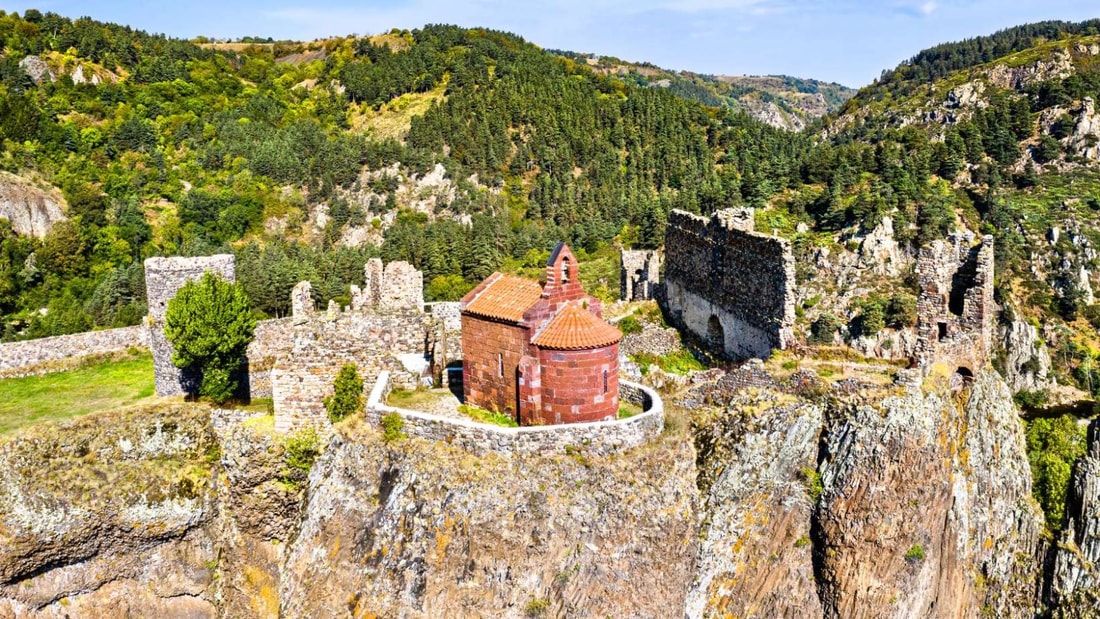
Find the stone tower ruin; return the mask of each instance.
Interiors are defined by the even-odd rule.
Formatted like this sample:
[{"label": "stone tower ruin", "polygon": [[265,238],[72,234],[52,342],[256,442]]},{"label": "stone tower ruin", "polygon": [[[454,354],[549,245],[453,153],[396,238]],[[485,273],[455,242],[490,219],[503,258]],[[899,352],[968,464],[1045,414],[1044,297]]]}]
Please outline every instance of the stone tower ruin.
[{"label": "stone tower ruin", "polygon": [[640,301],[655,299],[656,289],[660,282],[661,255],[657,250],[632,250],[622,249],[621,254],[621,271],[620,298],[625,301]]},{"label": "stone tower ruin", "polygon": [[789,240],[754,232],[754,213],[752,208],[733,208],[720,211],[707,218],[676,210],[671,212],[666,234],[665,257],[665,293],[668,313],[673,323],[693,333],[715,354],[732,359],[767,358],[774,349],[786,349],[794,340],[795,304],[795,279],[793,254]]},{"label": "stone tower ruin", "polygon": [[146,323],[149,329],[149,339],[154,365],[156,392],[158,396],[172,396],[187,393],[184,383],[188,380],[171,361],[174,349],[164,335],[165,318],[168,303],[187,282],[199,279],[209,271],[230,282],[235,281],[235,257],[229,253],[203,257],[160,257],[147,259],[144,263],[148,308]]},{"label": "stone tower ruin", "polygon": [[387,311],[412,309],[424,312],[423,284],[423,274],[409,263],[402,261],[390,262],[383,267],[382,259],[372,258],[364,266],[364,289],[352,286],[352,310],[373,309]]},{"label": "stone tower ruin", "polygon": [[973,244],[974,236],[970,233],[951,233],[946,240],[937,240],[920,250],[916,267],[919,282],[917,364],[927,370],[933,363],[945,363],[965,377],[973,377],[988,360],[992,340],[994,307],[993,293],[994,279],[994,259],[993,236],[986,235],[978,246]]}]

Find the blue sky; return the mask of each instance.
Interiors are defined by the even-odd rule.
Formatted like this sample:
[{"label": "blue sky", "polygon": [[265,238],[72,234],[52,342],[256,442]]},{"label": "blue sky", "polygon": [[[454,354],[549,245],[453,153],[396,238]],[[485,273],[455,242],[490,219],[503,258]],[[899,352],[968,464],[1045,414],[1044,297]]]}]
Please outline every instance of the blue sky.
[{"label": "blue sky", "polygon": [[0,1],[0,9],[19,12],[31,7],[72,17],[84,15],[180,37],[206,36],[233,38],[249,35],[304,40],[333,35],[378,33],[394,27],[413,28],[429,23],[452,23],[464,26],[482,26],[514,32],[541,46],[617,56],[627,60],[648,61],[664,67],[716,74],[784,74],[835,81],[851,86],[866,85],[882,72],[930,45],[985,34],[1013,25],[1049,19],[1078,20],[1100,17],[1100,4],[1094,0],[647,0],[546,0],[537,3],[508,0],[363,0],[359,1],[281,0],[210,1],[108,0],[101,1],[45,0],[32,3]]}]

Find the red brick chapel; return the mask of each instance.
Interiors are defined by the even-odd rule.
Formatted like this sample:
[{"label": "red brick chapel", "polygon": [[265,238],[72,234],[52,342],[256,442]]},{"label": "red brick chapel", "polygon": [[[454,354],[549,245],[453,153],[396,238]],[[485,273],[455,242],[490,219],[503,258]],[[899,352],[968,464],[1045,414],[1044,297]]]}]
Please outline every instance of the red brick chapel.
[{"label": "red brick chapel", "polygon": [[601,301],[586,294],[578,278],[578,262],[566,244],[558,242],[547,264],[546,283],[495,272],[462,298],[461,307],[464,394],[466,403],[513,415],[522,426],[601,421],[616,418],[619,405],[618,372],[620,331],[603,320]]}]

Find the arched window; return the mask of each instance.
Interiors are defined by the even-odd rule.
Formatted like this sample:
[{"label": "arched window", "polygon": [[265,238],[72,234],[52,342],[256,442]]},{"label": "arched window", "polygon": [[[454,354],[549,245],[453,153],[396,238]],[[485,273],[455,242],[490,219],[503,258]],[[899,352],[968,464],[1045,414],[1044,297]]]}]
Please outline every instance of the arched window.
[{"label": "arched window", "polygon": [[560,279],[561,283],[565,283],[569,281],[569,261],[568,257],[563,257],[561,264],[561,277]]}]

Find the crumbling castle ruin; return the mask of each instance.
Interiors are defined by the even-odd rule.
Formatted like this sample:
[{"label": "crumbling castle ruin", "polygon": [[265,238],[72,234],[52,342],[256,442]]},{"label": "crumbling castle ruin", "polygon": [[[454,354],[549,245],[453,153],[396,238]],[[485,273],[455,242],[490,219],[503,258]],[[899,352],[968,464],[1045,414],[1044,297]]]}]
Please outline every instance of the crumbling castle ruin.
[{"label": "crumbling castle ruin", "polygon": [[992,342],[994,307],[993,293],[994,277],[993,236],[984,236],[978,246],[973,245],[974,235],[969,233],[953,233],[945,240],[938,240],[921,249],[916,266],[919,285],[916,363],[925,370],[935,363],[947,364],[964,378],[973,377],[988,360]]},{"label": "crumbling castle ruin", "polygon": [[795,303],[794,259],[789,241],[754,232],[752,208],[734,208],[720,211],[707,218],[676,210],[670,213],[665,246],[665,295],[669,317],[675,325],[694,334],[713,352],[729,359],[767,358],[774,349],[785,349],[794,341]]},{"label": "crumbling castle ruin", "polygon": [[[457,353],[457,304],[434,304],[430,313],[425,311],[421,273],[405,262],[385,264],[374,258],[365,265],[365,288],[352,287],[352,307],[342,308],[331,302],[327,311],[315,311],[309,282],[301,282],[291,291],[292,317],[260,321],[248,350],[248,389],[252,397],[272,397],[276,413],[275,428],[284,432],[307,426],[322,426],[328,423],[323,400],[332,393],[335,376],[344,363],[355,363],[366,384],[372,384],[381,371],[388,371],[397,386],[415,387],[435,364],[446,363],[437,348],[449,337],[454,340],[448,349]],[[162,332],[168,303],[184,284],[210,271],[229,281],[234,281],[234,258],[231,254],[196,258],[153,258],[145,261],[150,314],[147,320],[158,395],[181,395],[189,391],[186,377],[171,362],[172,348]]]},{"label": "crumbling castle ruin", "polygon": [[171,358],[175,350],[164,334],[165,319],[168,303],[187,282],[199,279],[208,271],[230,282],[235,281],[235,257],[229,253],[210,256],[190,258],[180,257],[161,257],[149,258],[144,262],[148,308],[147,324],[149,331],[149,341],[154,365],[156,392],[158,396],[177,396],[194,390],[191,384],[197,377],[187,375],[174,365]]},{"label": "crumbling castle ruin", "polygon": [[660,282],[661,254],[656,250],[630,250],[622,249],[621,254],[621,271],[620,298],[625,301],[642,301],[656,299],[656,290]]}]

